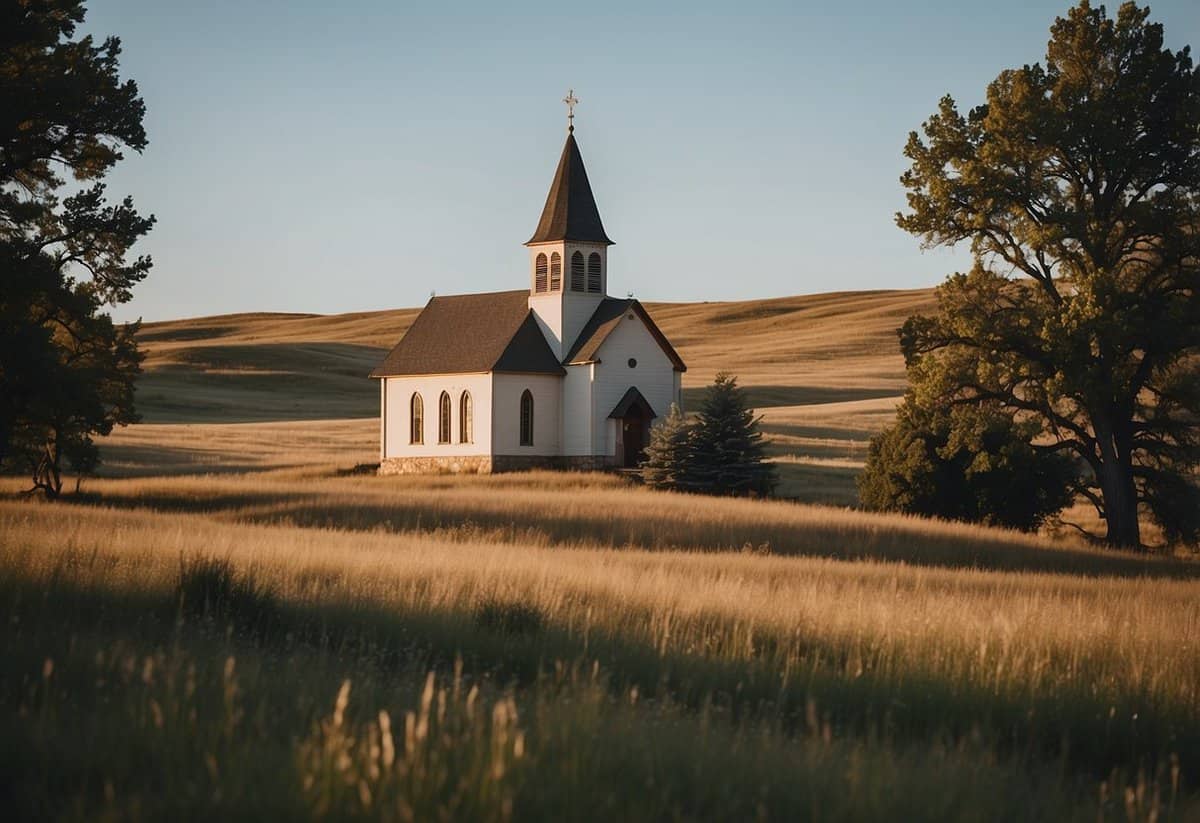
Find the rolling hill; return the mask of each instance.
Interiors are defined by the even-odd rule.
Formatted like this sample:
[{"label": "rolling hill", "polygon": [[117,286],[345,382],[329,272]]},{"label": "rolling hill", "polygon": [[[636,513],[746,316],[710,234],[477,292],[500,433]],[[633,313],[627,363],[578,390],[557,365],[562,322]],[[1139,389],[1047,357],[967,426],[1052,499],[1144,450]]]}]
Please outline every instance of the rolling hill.
[{"label": "rolling hill", "polygon": [[[154,470],[194,471],[253,467],[258,460],[276,465],[290,453],[297,463],[317,459],[369,461],[376,437],[377,387],[366,375],[408,328],[418,308],[334,315],[251,313],[146,323],[139,336],[147,355],[137,401],[145,423],[116,433],[105,445],[109,472],[136,473],[152,459]],[[905,383],[895,330],[911,314],[931,307],[931,290],[844,292],[739,302],[651,303],[647,307],[689,365],[684,381],[684,406],[694,406],[717,371],[735,372],[762,417],[772,456],[779,462],[786,494],[824,502],[854,503],[853,476],[861,467],[867,438],[888,422]]]}]

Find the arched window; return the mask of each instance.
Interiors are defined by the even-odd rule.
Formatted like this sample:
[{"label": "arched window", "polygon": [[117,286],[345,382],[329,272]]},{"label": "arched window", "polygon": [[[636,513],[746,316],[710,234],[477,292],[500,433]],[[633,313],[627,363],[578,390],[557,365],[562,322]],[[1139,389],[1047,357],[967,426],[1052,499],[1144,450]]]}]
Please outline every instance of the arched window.
[{"label": "arched window", "polygon": [[523,393],[520,400],[520,445],[525,446],[533,446],[533,441],[534,409],[533,396],[527,388]]},{"label": "arched window", "polygon": [[575,251],[572,256],[571,261],[571,280],[570,287],[572,291],[581,292],[585,290],[585,267],[583,254],[579,251]]},{"label": "arched window", "polygon": [[449,395],[444,390],[439,397],[439,416],[438,439],[439,444],[449,444],[451,441],[451,400]]},{"label": "arched window", "polygon": [[535,292],[539,293],[547,291],[547,256],[543,253],[539,253],[535,260]]},{"label": "arched window", "polygon": [[469,392],[463,391],[460,397],[459,420],[459,443],[469,443],[473,441],[473,417],[472,400]]},{"label": "arched window", "polygon": [[588,257],[587,272],[587,292],[597,293],[601,292],[601,256],[594,252]]},{"label": "arched window", "polygon": [[419,393],[414,393],[410,400],[410,444],[423,444],[423,402]]},{"label": "arched window", "polygon": [[561,291],[562,285],[562,279],[561,274],[562,270],[561,263],[561,257],[558,252],[554,252],[551,256],[550,261],[550,291],[554,292]]}]

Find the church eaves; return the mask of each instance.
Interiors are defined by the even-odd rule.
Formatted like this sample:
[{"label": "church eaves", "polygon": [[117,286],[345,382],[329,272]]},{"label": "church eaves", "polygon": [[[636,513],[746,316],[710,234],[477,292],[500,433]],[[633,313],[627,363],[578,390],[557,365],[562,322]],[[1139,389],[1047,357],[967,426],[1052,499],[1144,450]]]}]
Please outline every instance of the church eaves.
[{"label": "church eaves", "polygon": [[538,225],[533,236],[525,245],[548,242],[563,241],[591,242],[613,245],[604,230],[578,146],[573,133],[569,133]]}]

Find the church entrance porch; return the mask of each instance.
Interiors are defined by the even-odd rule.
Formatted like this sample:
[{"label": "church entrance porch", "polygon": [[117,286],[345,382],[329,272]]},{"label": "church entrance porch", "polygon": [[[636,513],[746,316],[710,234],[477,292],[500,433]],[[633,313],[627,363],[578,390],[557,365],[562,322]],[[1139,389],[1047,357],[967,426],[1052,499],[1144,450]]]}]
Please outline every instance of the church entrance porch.
[{"label": "church entrance porch", "polygon": [[618,465],[625,468],[636,468],[644,459],[644,451],[649,442],[650,423],[657,416],[652,408],[636,387],[630,387],[609,415],[610,419],[616,420],[618,433],[616,455]]}]

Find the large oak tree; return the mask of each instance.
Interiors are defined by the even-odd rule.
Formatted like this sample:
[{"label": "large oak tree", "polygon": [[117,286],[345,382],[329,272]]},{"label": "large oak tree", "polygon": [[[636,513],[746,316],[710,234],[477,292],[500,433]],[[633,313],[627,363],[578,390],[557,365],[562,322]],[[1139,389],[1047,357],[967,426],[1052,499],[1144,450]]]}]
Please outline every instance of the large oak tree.
[{"label": "large oak tree", "polygon": [[152,267],[149,257],[126,258],[131,246],[153,225],[153,218],[140,217],[129,198],[110,204],[101,180],[122,157],[123,148],[141,151],[147,143],[142,123],[145,109],[135,84],[118,78],[119,40],[113,36],[97,43],[89,36],[75,37],[86,12],[80,0],[0,0],[0,333],[0,463],[23,465],[37,487],[54,497],[59,493],[64,459],[81,471],[90,470],[98,460],[92,437],[134,420],[133,384],[141,360],[133,338],[137,326],[115,325],[104,309],[130,300],[132,288]]},{"label": "large oak tree", "polygon": [[1157,519],[1174,539],[1195,540],[1200,530],[1200,500],[1194,474],[1200,459],[1200,142],[1200,76],[1188,51],[1165,49],[1162,26],[1149,21],[1147,9],[1125,2],[1114,19],[1085,0],[1053,24],[1045,62],[1002,72],[987,88],[986,102],[963,116],[949,96],[905,146],[912,167],[902,176],[910,208],[896,222],[931,246],[969,241],[977,260],[973,272],[955,275],[939,288],[936,314],[911,318],[900,333],[918,402],[929,406],[986,405],[1034,422],[1044,434],[1037,448],[1075,455],[1080,465],[1074,490],[1094,504],[1107,525],[1107,542],[1124,546],[1140,545],[1139,508]]}]

